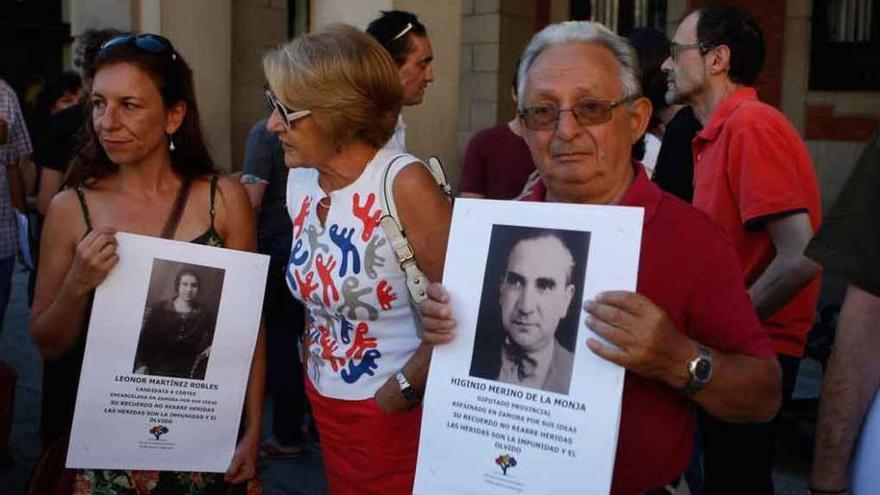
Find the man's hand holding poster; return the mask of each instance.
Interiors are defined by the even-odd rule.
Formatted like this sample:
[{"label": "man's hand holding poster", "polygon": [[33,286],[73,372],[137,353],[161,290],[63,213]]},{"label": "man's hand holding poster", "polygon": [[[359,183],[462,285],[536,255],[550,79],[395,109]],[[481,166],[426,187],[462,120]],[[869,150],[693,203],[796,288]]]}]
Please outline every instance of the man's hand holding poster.
[{"label": "man's hand holding poster", "polygon": [[435,347],[425,397],[415,491],[419,494],[573,493],[608,494],[617,440],[624,369],[595,356],[585,343],[596,336],[585,326],[584,302],[607,290],[635,290],[644,210],[636,208],[466,200],[456,202],[443,282],[457,326],[451,343]]}]

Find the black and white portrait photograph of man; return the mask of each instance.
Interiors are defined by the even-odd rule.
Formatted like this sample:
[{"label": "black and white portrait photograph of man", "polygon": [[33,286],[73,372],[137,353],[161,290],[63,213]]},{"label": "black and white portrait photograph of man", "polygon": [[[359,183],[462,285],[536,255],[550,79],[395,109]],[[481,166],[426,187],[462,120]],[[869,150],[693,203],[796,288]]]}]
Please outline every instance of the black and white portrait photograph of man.
[{"label": "black and white portrait photograph of man", "polygon": [[471,376],[568,395],[576,346],[580,303],[583,292],[583,281],[589,247],[590,232],[502,225],[494,225],[490,242],[470,371]]},{"label": "black and white portrait photograph of man", "polygon": [[133,367],[133,373],[139,374],[204,380],[213,339],[224,274],[222,269],[166,260],[156,259],[153,265],[143,322]]}]

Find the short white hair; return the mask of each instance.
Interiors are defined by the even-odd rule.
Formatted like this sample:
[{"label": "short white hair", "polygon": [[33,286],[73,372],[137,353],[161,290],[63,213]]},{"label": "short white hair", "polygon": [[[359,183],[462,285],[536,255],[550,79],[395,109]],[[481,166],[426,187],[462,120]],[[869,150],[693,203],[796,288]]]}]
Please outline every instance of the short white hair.
[{"label": "short white hair", "polygon": [[633,99],[641,96],[640,77],[637,55],[628,41],[624,38],[614,33],[600,23],[588,21],[569,21],[550,25],[534,35],[522,55],[517,74],[517,91],[518,107],[521,112],[524,108],[524,99],[526,78],[529,70],[539,55],[548,48],[559,45],[578,43],[593,43],[601,45],[609,49],[620,65],[620,77],[622,89],[626,97]]}]

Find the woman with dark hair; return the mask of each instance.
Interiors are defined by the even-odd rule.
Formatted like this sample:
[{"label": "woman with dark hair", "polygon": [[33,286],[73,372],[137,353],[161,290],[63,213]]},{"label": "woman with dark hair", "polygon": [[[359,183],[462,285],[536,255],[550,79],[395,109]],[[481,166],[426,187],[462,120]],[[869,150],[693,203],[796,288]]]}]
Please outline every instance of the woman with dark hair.
[{"label": "woman with dark hair", "polygon": [[[65,450],[73,413],[93,293],[118,261],[114,232],[121,231],[249,251],[255,248],[254,218],[245,193],[237,181],[217,176],[202,137],[190,68],[168,40],[155,34],[121,36],[104,43],[87,77],[92,80],[88,128],[66,179],[67,188],[52,199],[45,221],[34,304],[30,322],[32,336],[45,361],[43,397],[43,447]],[[264,348],[261,334],[253,358],[246,399],[245,427],[226,476],[199,473],[75,471],[77,493],[126,491],[132,485],[138,493],[197,493],[203,490],[226,492],[226,483],[240,483],[255,476],[264,378]]]},{"label": "woman with dark hair", "polygon": [[136,354],[133,372],[139,374],[165,376],[203,380],[210,351],[216,320],[216,315],[199,303],[198,297],[201,289],[201,281],[199,275],[191,269],[185,268],[178,272],[174,279],[174,297],[160,302],[147,310]]},{"label": "woman with dark hair", "polygon": [[86,97],[90,92],[91,81],[86,77],[87,70],[93,63],[101,47],[106,42],[125,33],[111,28],[109,29],[88,29],[76,37],[74,45],[74,65],[81,83],[82,96],[75,104],[53,115],[47,124],[45,139],[38,140],[33,158],[35,163],[40,169],[39,184],[37,200],[37,209],[41,216],[45,215],[52,198],[62,189],[63,180],[68,168],[69,163],[75,154],[75,150],[86,116]]},{"label": "woman with dark hair", "polygon": [[45,133],[49,124],[50,117],[55,114],[79,103],[82,97],[82,82],[78,73],[69,71],[61,74],[44,87],[39,94],[32,118],[32,133],[38,142]]},{"label": "woman with dark hair", "polygon": [[[42,157],[48,154],[55,143],[51,142],[53,127],[53,121],[59,113],[81,103],[83,96],[83,91],[81,78],[77,72],[69,71],[61,74],[44,87],[40,93],[35,106],[31,115],[30,124],[31,134],[34,138],[34,160],[37,167],[37,193],[41,184],[40,179],[42,172]],[[57,188],[52,193],[57,192]]]},{"label": "woman with dark hair", "polygon": [[[171,169],[185,184],[200,176],[210,178],[216,172],[201,131],[199,113],[196,103],[192,72],[180,55],[176,53],[168,40],[156,35],[147,34],[138,36],[128,35],[120,36],[106,43],[85,75],[93,84],[91,98],[92,112],[90,129],[78,148],[64,185],[74,188],[91,181],[97,181],[118,171],[121,163],[111,157],[115,152],[126,154],[129,143],[136,148],[155,143],[141,142],[141,132],[154,131],[150,137],[166,139],[161,150],[156,150],[164,158],[166,154]],[[108,108],[107,97],[97,92],[96,81],[101,71],[105,72],[104,82],[112,81],[114,88],[122,86],[122,77],[134,84],[142,85],[151,82],[156,93],[151,95],[120,94],[119,109]],[[147,101],[138,101],[156,95],[165,107],[166,122],[156,121],[144,122],[141,118],[116,120],[114,115],[108,115],[108,110],[117,110],[124,113],[136,110]],[[150,129],[135,129],[142,124],[150,124]],[[116,137],[122,133],[126,139]],[[231,185],[235,181],[222,181]]]},{"label": "woman with dark hair", "polygon": [[[55,183],[54,187],[47,185],[47,189],[43,190],[47,175],[52,176],[54,171],[46,172],[44,157],[55,151],[55,144],[53,140],[56,120],[64,111],[81,103],[83,97],[82,80],[77,72],[69,71],[61,74],[44,87],[40,93],[35,107],[31,115],[30,128],[34,144],[33,163],[36,167],[33,185],[26,184],[27,189],[26,194],[36,196],[37,212],[31,219],[29,227],[30,254],[37,260],[39,253],[37,248],[42,224],[44,210],[40,204],[49,204],[44,198],[49,198],[57,192],[60,181]],[[29,274],[28,287],[29,304],[32,302],[35,279],[35,273],[32,269]]]}]

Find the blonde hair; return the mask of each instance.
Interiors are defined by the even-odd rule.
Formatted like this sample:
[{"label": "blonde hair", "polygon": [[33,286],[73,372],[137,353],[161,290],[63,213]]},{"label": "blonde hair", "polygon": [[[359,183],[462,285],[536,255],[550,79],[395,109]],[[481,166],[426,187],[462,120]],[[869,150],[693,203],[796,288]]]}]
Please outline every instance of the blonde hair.
[{"label": "blonde hair", "polygon": [[270,88],[283,103],[296,110],[310,110],[318,125],[328,134],[335,144],[340,144],[349,139],[361,139],[376,147],[382,147],[393,134],[403,99],[402,89],[396,67],[386,50],[371,36],[349,25],[334,24],[314,33],[301,35],[263,56],[263,66]]}]

